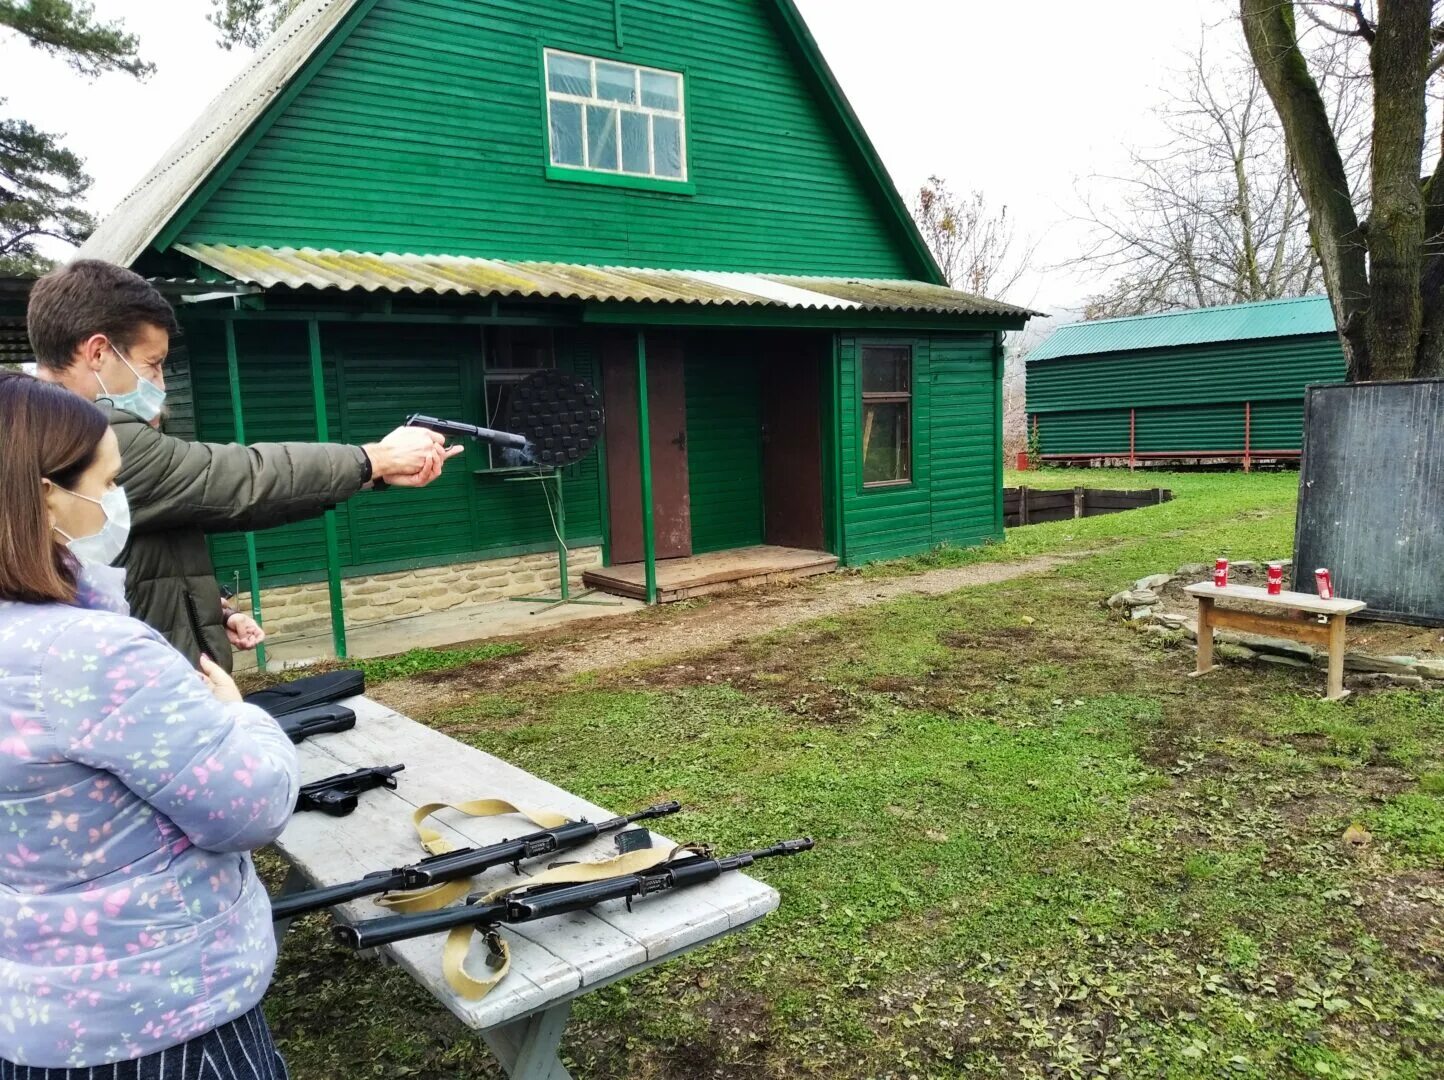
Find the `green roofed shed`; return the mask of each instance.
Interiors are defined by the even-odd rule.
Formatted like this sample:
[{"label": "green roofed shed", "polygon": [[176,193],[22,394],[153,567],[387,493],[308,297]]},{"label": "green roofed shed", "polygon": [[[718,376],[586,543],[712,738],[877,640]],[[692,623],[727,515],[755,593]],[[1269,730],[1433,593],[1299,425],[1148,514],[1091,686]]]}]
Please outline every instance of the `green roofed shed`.
[{"label": "green roofed shed", "polygon": [[1347,369],[1327,297],[1306,297],[1135,317],[1063,325],[1027,357],[1027,403],[1029,432],[1045,461],[1090,461],[1233,460],[1250,469],[1257,461],[1297,459],[1301,448],[1303,395],[1306,385],[1343,381]]}]

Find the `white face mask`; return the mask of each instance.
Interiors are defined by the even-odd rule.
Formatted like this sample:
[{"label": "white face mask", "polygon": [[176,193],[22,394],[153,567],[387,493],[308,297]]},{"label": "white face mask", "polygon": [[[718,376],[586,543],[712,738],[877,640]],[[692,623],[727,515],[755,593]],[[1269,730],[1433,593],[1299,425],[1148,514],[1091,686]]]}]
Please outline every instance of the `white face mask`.
[{"label": "white face mask", "polygon": [[123,353],[112,343],[110,347],[132,373],[136,375],[138,382],[136,389],[126,394],[112,394],[107,390],[97,371],[96,377],[102,391],[102,396],[111,402],[116,409],[132,413],[147,424],[161,414],[166,398],[165,392],[141,376]]},{"label": "white face mask", "polygon": [[54,530],[65,538],[70,551],[84,562],[105,565],[111,565],[124,548],[130,534],[131,516],[127,497],[123,488],[118,487],[107,490],[99,500],[62,488],[66,493],[101,506],[105,516],[104,524],[98,533],[85,537],[72,537],[56,525]]}]

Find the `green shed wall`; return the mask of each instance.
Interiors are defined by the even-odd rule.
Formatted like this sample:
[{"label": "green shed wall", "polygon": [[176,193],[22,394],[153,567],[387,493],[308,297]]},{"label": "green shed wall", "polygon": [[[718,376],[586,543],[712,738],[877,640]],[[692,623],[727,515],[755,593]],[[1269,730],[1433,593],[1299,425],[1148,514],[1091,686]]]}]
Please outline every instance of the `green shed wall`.
[{"label": "green shed wall", "polygon": [[[523,551],[553,549],[555,542],[542,492],[536,483],[505,482],[500,474],[474,475],[487,466],[483,450],[470,445],[465,455],[451,462],[442,477],[426,489],[362,493],[336,508],[342,566],[347,576],[490,558]],[[359,444],[379,439],[414,411],[483,423],[480,331],[475,328],[384,327],[356,328],[321,325],[330,439]],[[247,441],[316,440],[305,325],[299,324],[242,324],[236,328]],[[222,328],[216,323],[200,323],[188,333],[199,438],[215,442],[231,441],[234,435]],[[258,532],[258,559],[263,585],[280,585],[325,578],[325,543],[320,519]],[[568,541],[574,546],[601,543],[598,459],[594,456],[566,473]],[[566,334],[558,338],[558,364],[593,381],[596,377],[594,351],[582,340]],[[228,533],[211,540],[218,573],[225,581],[246,567],[242,536]]]},{"label": "green shed wall", "polygon": [[[613,0],[379,0],[224,182],[206,197],[179,238],[187,242],[329,247],[677,268],[930,278],[862,168],[836,117],[821,105],[764,0],[656,0],[624,6],[625,49],[616,47]],[[542,57],[544,46],[682,71],[686,77],[692,195],[548,180]]]},{"label": "green shed wall", "polygon": [[1303,396],[1306,385],[1344,381],[1347,366],[1336,334],[1330,334],[1039,360],[1030,363],[1026,374],[1030,431],[1035,420],[1042,454],[1128,453],[1130,410],[1135,410],[1135,449],[1141,453],[1242,451],[1245,440],[1245,403],[1251,404],[1250,446],[1256,451],[1301,449]]},{"label": "green shed wall", "polygon": [[693,553],[698,554],[764,543],[764,514],[760,385],[757,361],[747,353],[746,336],[722,335],[711,338],[689,337],[686,348],[687,441]]},{"label": "green shed wall", "polygon": [[[838,363],[841,513],[845,562],[850,565],[919,553],[940,544],[971,545],[1002,537],[1001,494],[1002,478],[1000,408],[1001,381],[996,334],[861,338],[845,335],[840,340]],[[861,439],[862,411],[859,363],[861,344],[910,344],[913,349],[913,481],[906,486],[865,489],[861,477]]]}]

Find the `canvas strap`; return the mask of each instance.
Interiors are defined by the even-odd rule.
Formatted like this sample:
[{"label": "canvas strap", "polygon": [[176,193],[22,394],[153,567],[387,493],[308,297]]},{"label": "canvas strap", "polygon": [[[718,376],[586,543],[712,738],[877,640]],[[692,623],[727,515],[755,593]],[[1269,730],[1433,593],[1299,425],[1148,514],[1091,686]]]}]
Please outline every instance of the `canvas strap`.
[{"label": "canvas strap", "polygon": [[[443,951],[443,972],[448,984],[463,1000],[476,1001],[484,997],[505,978],[510,966],[509,944],[494,927],[461,926],[450,930]],[[555,865],[542,873],[486,894],[479,902],[492,903],[512,893],[540,885],[565,885],[592,882],[642,872],[677,858],[698,853],[695,845],[641,849],[598,862]],[[471,949],[472,936],[482,932],[487,948],[486,963],[491,972],[481,978],[467,970],[465,962]]]},{"label": "canvas strap", "polygon": [[[455,850],[455,846],[437,830],[425,824],[427,818],[444,809],[451,809],[472,817],[486,817],[513,814],[521,816],[541,828],[558,828],[571,820],[559,813],[523,808],[503,799],[485,798],[454,804],[437,802],[421,806],[412,813],[413,824],[422,847],[429,855],[440,855]],[[378,898],[377,904],[396,914],[412,914],[437,910],[464,898],[472,891],[470,879],[460,879],[417,890],[393,892]]]}]

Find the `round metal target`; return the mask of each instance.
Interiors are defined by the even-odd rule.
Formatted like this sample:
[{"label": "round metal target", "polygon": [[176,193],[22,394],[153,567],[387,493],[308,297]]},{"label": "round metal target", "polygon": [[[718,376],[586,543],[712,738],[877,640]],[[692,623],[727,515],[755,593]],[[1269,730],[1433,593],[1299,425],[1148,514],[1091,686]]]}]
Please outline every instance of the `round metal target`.
[{"label": "round metal target", "polygon": [[603,412],[600,397],[592,386],[584,380],[558,370],[545,370],[534,373],[515,386],[497,427],[521,435],[530,441],[529,454],[539,466],[557,468],[576,463],[590,454],[603,435]]}]

